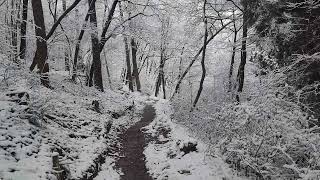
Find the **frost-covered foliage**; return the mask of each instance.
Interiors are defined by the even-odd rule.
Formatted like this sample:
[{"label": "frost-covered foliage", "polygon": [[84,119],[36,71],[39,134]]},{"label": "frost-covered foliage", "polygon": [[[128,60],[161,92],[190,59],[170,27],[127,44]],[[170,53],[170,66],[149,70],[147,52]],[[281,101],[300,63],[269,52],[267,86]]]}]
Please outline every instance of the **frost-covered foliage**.
[{"label": "frost-covered foliage", "polygon": [[190,128],[199,136],[214,146],[218,146],[226,158],[226,161],[236,165],[236,168],[244,171],[246,175],[251,172],[260,177],[268,177],[272,179],[283,178],[314,178],[320,174],[320,144],[319,127],[309,128],[309,122],[313,120],[311,116],[306,112],[302,110],[301,102],[297,101],[299,93],[294,86],[290,85],[287,80],[287,70],[279,70],[276,72],[272,72],[265,76],[260,76],[260,84],[255,84],[259,90],[251,91],[246,92],[246,96],[240,104],[231,102],[226,102],[222,103],[210,101],[190,113],[188,108],[179,106],[180,102],[176,101],[175,106],[179,113],[176,114],[175,118]]}]

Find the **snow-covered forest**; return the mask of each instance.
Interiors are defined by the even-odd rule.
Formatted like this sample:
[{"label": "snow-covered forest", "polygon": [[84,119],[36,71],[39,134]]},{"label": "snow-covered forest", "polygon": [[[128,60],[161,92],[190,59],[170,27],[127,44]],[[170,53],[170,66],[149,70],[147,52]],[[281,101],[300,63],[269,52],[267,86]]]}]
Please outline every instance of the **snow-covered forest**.
[{"label": "snow-covered forest", "polygon": [[0,0],[0,179],[7,180],[67,180],[221,180],[243,179],[271,180],[276,179],[295,180],[320,180],[320,0]]}]

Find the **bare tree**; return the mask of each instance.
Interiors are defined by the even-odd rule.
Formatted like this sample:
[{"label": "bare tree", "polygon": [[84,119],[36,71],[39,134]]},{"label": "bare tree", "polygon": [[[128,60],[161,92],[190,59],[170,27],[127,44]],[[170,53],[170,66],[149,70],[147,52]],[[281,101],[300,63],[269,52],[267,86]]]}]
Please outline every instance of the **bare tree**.
[{"label": "bare tree", "polygon": [[200,97],[201,93],[203,89],[203,85],[206,74],[205,60],[206,50],[207,44],[206,44],[208,36],[208,21],[206,17],[206,6],[207,0],[204,0],[203,9],[203,14],[204,28],[205,32],[204,37],[204,41],[202,54],[201,65],[202,70],[202,74],[199,87],[197,94],[193,103],[193,108],[196,107],[196,103],[197,104]]},{"label": "bare tree", "polygon": [[27,24],[28,8],[28,0],[23,0],[22,7],[22,19],[21,26],[20,30],[21,28],[20,37],[21,35],[20,44],[20,59],[25,59],[26,51],[26,36]]},{"label": "bare tree", "polygon": [[[193,56],[193,57],[186,69],[183,72],[180,78],[179,78],[177,83],[174,89],[174,91],[171,97],[171,99],[174,98],[175,94],[179,92],[178,91],[183,80],[191,68],[202,52],[204,48],[204,46],[202,46],[197,52],[195,56]],[[208,45],[216,36],[230,24],[234,21],[229,21],[229,22],[225,24],[212,35],[211,36],[206,42],[204,45]]]},{"label": "bare tree", "polygon": [[[65,70],[68,71],[70,70],[70,58],[69,51],[67,45],[68,44],[63,45],[65,46],[64,49],[65,65]],[[66,0],[62,0],[62,3],[63,11],[66,11],[67,8],[65,7],[67,7]],[[58,8],[55,8],[55,12],[56,14],[56,9]],[[57,0],[56,0],[56,2],[57,4]]]},{"label": "bare tree", "polygon": [[[89,10],[90,14],[90,22],[91,32],[92,52],[92,58],[93,56],[92,65],[92,70],[90,70],[88,85],[91,86],[94,84],[97,89],[103,92],[104,91],[103,86],[102,76],[101,67],[100,50],[99,45],[99,41],[97,23],[96,10],[95,5],[91,6],[89,5],[91,4],[93,0],[88,0],[89,7],[92,8]],[[93,81],[94,78],[94,83]]]},{"label": "bare tree", "polygon": [[161,21],[161,32],[160,57],[160,61],[158,77],[157,78],[155,88],[156,86],[155,92],[155,96],[158,96],[160,90],[160,86],[162,86],[163,97],[164,99],[166,98],[165,79],[164,74],[164,70],[165,62],[167,58],[166,52],[167,50],[168,39],[170,20],[168,16]]},{"label": "bare tree", "polygon": [[233,79],[232,81],[234,66],[235,59],[237,44],[236,45],[237,41],[237,37],[239,30],[240,32],[241,27],[239,28],[238,29],[236,25],[235,14],[235,10],[233,10],[233,20],[234,18],[233,27],[233,31],[234,35],[233,39],[232,52],[230,64],[229,75],[229,92],[233,91],[232,90],[232,89],[233,84],[232,86]]},{"label": "bare tree", "polygon": [[44,17],[41,0],[32,0],[31,2],[32,4],[33,14],[36,27],[35,30],[37,38],[37,49],[32,63],[30,67],[30,71],[33,71],[36,66],[37,65],[41,75],[41,81],[44,86],[52,88],[49,84],[49,79],[48,74],[49,70],[49,66],[46,62],[48,53],[47,50],[47,40],[50,39],[53,34],[58,26],[61,22],[67,15],[70,12],[78,5],[81,0],[75,0],[72,5],[68,8],[64,12],[56,21],[51,28],[48,34],[46,35],[44,20]]},{"label": "bare tree", "polygon": [[246,45],[247,36],[248,28],[248,19],[249,21],[248,12],[248,4],[247,0],[243,0],[242,2],[243,8],[243,29],[242,27],[243,32],[242,36],[241,55],[241,59],[239,67],[237,76],[238,86],[238,93],[236,97],[237,101],[239,102],[240,100],[239,93],[241,93],[243,89],[244,81],[244,71],[246,63],[247,54]]},{"label": "bare tree", "polygon": [[41,75],[41,83],[46,87],[51,87],[49,83],[49,78],[47,73],[49,72],[49,66],[47,62],[46,63],[48,53],[47,52],[46,29],[45,31],[44,15],[43,12],[42,4],[41,0],[32,0],[31,3],[32,3],[32,7],[34,19],[35,27],[35,33],[37,38],[36,43],[37,47],[33,62],[37,65]]},{"label": "bare tree", "polygon": [[132,56],[133,72],[133,77],[134,77],[137,89],[137,91],[141,92],[141,87],[139,75],[137,61],[137,50],[138,48],[136,43],[133,37],[131,39],[131,50],[132,54],[131,58]]},{"label": "bare tree", "polygon": [[[133,91],[132,73],[131,68],[130,56],[130,52],[128,40],[127,36],[124,36],[123,39],[125,47],[126,61],[126,85],[128,82],[129,88],[130,89],[128,90]],[[120,16],[122,20],[123,21],[124,21],[124,17],[123,10],[120,2],[119,4]]]},{"label": "bare tree", "polygon": [[84,23],[83,24],[79,35],[77,39],[76,44],[74,56],[73,65],[72,76],[72,80],[74,81],[76,80],[77,72],[77,68],[79,53],[80,49],[81,41],[84,35],[85,31],[86,25],[89,19],[91,6],[95,5],[95,0],[94,0],[92,1],[91,2],[91,3],[89,7],[89,9],[85,17]]}]

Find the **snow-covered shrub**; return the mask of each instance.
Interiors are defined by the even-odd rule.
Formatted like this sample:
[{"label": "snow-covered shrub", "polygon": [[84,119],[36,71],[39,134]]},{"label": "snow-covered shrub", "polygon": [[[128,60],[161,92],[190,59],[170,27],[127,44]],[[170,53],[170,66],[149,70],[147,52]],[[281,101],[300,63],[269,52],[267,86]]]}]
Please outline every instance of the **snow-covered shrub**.
[{"label": "snow-covered shrub", "polygon": [[53,104],[51,104],[49,99],[45,99],[40,98],[33,100],[29,105],[25,112],[26,113],[27,113],[29,123],[30,123],[38,127],[44,126],[43,125],[44,116],[49,114],[47,112],[52,110],[54,108]]},{"label": "snow-covered shrub", "polygon": [[272,178],[281,176],[301,177],[315,170],[320,170],[320,139],[319,134],[313,133],[313,129],[309,129],[308,122],[310,116],[301,110],[301,106],[290,99],[289,101],[288,94],[294,94],[293,88],[286,84],[281,74],[273,74],[261,91],[248,101],[240,104],[229,104],[221,107],[210,117],[215,121],[215,127],[210,134],[214,138],[224,138],[219,142],[222,151],[230,162],[238,162],[253,169],[259,174],[263,176],[268,176]]},{"label": "snow-covered shrub", "polygon": [[302,92],[297,92],[295,86],[288,82],[288,69],[278,69],[277,72],[270,72],[267,76],[261,77],[260,84],[254,84],[259,87],[257,91],[251,91],[245,92],[246,98],[242,99],[240,104],[232,102],[218,103],[213,100],[201,105],[193,112],[188,112],[188,107],[182,107],[178,105],[182,103],[184,99],[175,100],[175,108],[178,112],[175,118],[191,129],[195,133],[214,147],[219,147],[226,158],[226,162],[235,163],[241,169],[245,171],[249,169],[257,175],[261,177],[268,177],[272,179],[285,178],[313,178],[320,174],[320,142],[319,127],[315,126],[310,128],[309,123],[313,119],[301,103],[298,96]]}]

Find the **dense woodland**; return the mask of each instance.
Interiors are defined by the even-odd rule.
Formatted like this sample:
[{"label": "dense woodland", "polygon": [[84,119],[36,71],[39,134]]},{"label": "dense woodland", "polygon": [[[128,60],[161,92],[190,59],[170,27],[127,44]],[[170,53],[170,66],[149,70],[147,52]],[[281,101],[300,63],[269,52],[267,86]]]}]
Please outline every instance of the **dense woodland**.
[{"label": "dense woodland", "polygon": [[[238,171],[250,169],[251,175],[258,179],[319,179],[320,171],[320,34],[320,0],[314,0],[81,0],[0,0],[0,27],[1,93],[3,94],[20,85],[29,91],[31,101],[53,95],[47,92],[60,92],[66,82],[72,87],[67,90],[73,94],[84,91],[94,91],[94,94],[100,93],[99,97],[108,96],[115,92],[137,93],[169,100],[174,110],[173,121],[188,128],[192,134],[210,146],[218,149],[226,163],[234,164]],[[48,100],[44,100],[35,107],[39,110]],[[59,79],[54,78],[57,74],[65,78]],[[79,98],[86,98],[82,93]]]}]

